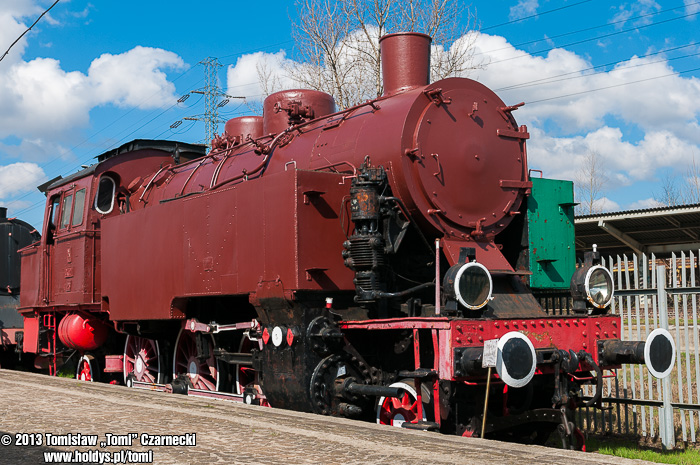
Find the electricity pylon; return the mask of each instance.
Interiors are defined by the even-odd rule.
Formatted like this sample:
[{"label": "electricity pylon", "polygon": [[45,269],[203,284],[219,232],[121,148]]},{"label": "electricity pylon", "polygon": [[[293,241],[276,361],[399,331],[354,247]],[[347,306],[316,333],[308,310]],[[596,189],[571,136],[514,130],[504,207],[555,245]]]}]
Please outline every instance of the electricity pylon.
[{"label": "electricity pylon", "polygon": [[[199,63],[204,66],[205,72],[205,87],[188,92],[193,93],[204,95],[205,99],[205,113],[183,118],[184,120],[201,121],[205,121],[205,143],[211,148],[211,142],[218,131],[218,124],[226,121],[219,118],[218,109],[229,103],[230,99],[234,98],[239,99],[243,99],[246,97],[236,97],[225,94],[218,85],[218,69],[222,66],[217,58],[209,57]],[[182,122],[176,122],[170,127],[177,127]],[[182,97],[177,101],[184,101],[188,95]]]}]

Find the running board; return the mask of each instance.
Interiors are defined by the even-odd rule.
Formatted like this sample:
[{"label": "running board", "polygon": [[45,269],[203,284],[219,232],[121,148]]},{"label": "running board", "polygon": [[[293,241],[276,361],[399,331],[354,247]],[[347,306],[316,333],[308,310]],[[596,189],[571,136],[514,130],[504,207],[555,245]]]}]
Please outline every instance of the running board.
[{"label": "running board", "polygon": [[172,393],[172,386],[169,384],[163,384],[142,382],[134,380],[130,381],[127,381],[127,386],[137,389],[156,391],[163,392]]},{"label": "running board", "polygon": [[[250,404],[259,404],[266,399],[264,395],[246,393],[242,394],[238,394],[189,388],[187,391],[187,395],[195,397],[210,398],[234,402]],[[138,389],[162,392],[170,393],[174,392],[172,384],[165,384],[149,383],[136,381],[132,381],[131,387]]]}]

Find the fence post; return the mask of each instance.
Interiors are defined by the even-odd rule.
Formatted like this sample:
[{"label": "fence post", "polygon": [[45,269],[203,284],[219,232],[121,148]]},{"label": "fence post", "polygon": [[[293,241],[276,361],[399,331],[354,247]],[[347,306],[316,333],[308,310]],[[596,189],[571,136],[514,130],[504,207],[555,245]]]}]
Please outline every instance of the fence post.
[{"label": "fence post", "polygon": [[[672,399],[672,395],[670,381],[670,377],[667,377],[662,380],[662,396],[663,404],[662,413],[663,425],[661,425],[661,436],[663,448],[672,449],[675,447],[675,434],[673,409],[671,405]],[[660,325],[661,328],[668,330],[668,320],[667,295],[665,290],[666,274],[666,269],[665,265],[657,265],[657,290]]]}]

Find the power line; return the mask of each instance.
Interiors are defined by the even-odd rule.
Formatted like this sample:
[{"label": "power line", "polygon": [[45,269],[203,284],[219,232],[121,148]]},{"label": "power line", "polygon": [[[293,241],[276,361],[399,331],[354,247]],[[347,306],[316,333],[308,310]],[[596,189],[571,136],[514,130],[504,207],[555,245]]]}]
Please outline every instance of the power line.
[{"label": "power line", "polygon": [[[513,47],[519,47],[536,43],[568,36],[616,25],[661,14],[687,8],[687,7],[700,4],[700,0],[687,5],[661,10],[656,12],[648,13],[625,19],[590,27],[551,36],[548,36],[544,39],[537,39],[519,43],[517,44],[512,44]],[[501,47],[503,48],[491,50],[487,52],[481,52],[474,55],[478,55],[486,53],[492,53],[497,51],[509,49],[511,47]],[[628,32],[639,28],[632,28],[623,32]]]},{"label": "power line", "polygon": [[9,53],[13,46],[19,42],[41,19],[45,15],[61,0],[56,0],[53,4],[40,15],[33,24],[20,35],[10,46],[0,59],[1,62]]},{"label": "power line", "polygon": [[591,0],[584,0],[572,4],[537,13],[517,19],[483,28],[480,29],[480,31],[484,31],[515,23],[519,22],[536,17],[542,16],[551,13],[566,9],[573,7],[590,2]]},{"label": "power line", "polygon": [[[495,89],[494,92],[500,92],[518,89],[540,85],[544,85],[571,79],[575,79],[587,77],[591,75],[579,74],[588,71],[616,65],[630,60],[625,59],[604,64],[581,69],[574,71],[544,78],[525,82]],[[644,55],[639,56],[636,58],[646,58],[668,52],[681,49],[695,46],[696,42],[684,45],[666,49]],[[700,55],[700,52],[681,56],[654,61],[632,66],[638,67],[686,58]],[[574,74],[577,75],[566,79],[565,76],[570,76]]]},{"label": "power line", "polygon": [[[513,23],[527,19],[531,17],[537,16],[545,14],[574,6],[592,1],[593,0],[588,0],[580,2],[574,4],[540,13],[538,15],[534,15],[498,25],[491,26],[482,30],[490,29],[498,27],[507,24]],[[279,45],[282,45],[293,42],[290,40],[286,41],[280,42],[279,43],[261,47],[225,56],[223,58],[234,56],[261,50]],[[72,149],[74,149],[82,145],[114,124],[119,120],[127,116],[131,112],[137,108],[133,108],[119,118],[108,125],[79,144]],[[175,105],[172,105],[144,124],[138,128],[131,132],[125,137],[129,137],[130,136],[140,129],[146,126],[162,115],[173,107]],[[622,21],[618,21],[618,22],[581,30],[567,33],[556,36],[550,38],[556,38],[577,33],[584,32],[590,30],[616,24]],[[641,15],[634,18],[630,18],[625,21],[628,21],[638,19],[649,16],[662,13],[667,11],[676,10],[682,7],[677,7],[679,8],[674,8],[644,15]],[[597,37],[586,41],[574,42],[573,45],[592,40],[600,39],[602,37]],[[628,32],[633,29],[627,29],[629,30],[621,31],[617,32],[609,35],[620,34],[626,32]],[[655,25],[681,18],[675,18],[673,19],[651,24]],[[635,30],[651,26],[651,25],[647,25],[640,27],[634,28]],[[544,99],[535,101],[529,103],[535,103],[546,100]],[[558,97],[554,97],[551,99],[559,98],[563,98],[567,96],[560,96]],[[534,53],[540,53],[545,52],[552,49],[542,51],[536,52]],[[159,136],[166,132],[171,128],[169,128],[162,132]],[[603,90],[604,88],[599,89],[590,90],[590,91]],[[567,44],[562,47],[567,47],[573,44]],[[631,84],[642,81],[635,81],[628,84]],[[624,83],[613,87],[616,87],[622,85],[627,85]],[[527,44],[539,41],[533,41],[526,43]],[[522,44],[518,44],[515,46],[524,45]],[[683,17],[691,16],[692,15],[687,15]],[[61,153],[64,154],[68,152],[68,151]],[[20,200],[18,199],[14,199],[13,201]],[[523,87],[523,84],[518,85]],[[54,4],[58,3],[58,0]],[[660,77],[655,78],[650,79],[656,79]],[[515,85],[510,87],[516,87]],[[551,77],[547,79],[552,79]],[[686,72],[693,71],[691,70]]]},{"label": "power line", "polygon": [[[137,109],[137,107],[133,107],[98,131],[94,133],[69,149],[61,152],[59,155],[39,165],[44,170],[49,166],[60,159],[65,154],[72,152],[124,118]],[[124,136],[116,143],[111,145],[111,149],[121,144],[126,139],[158,118],[177,105],[177,103],[164,109],[154,117]],[[244,51],[237,54],[249,53],[292,42],[293,41],[289,40]],[[34,193],[30,191],[16,198],[11,200],[6,204],[9,206],[20,201]],[[83,159],[79,165],[61,171],[64,173],[72,171],[84,164],[89,162],[93,158],[92,154],[89,158]],[[43,200],[41,203],[36,203],[17,212],[19,214],[32,210],[44,204]],[[171,81],[175,82],[197,67],[200,63],[184,72]],[[145,102],[150,100],[160,92],[154,92]],[[136,123],[137,124],[147,118],[147,114]],[[169,127],[165,131],[161,132],[158,137],[171,129]],[[237,55],[233,54],[224,57],[224,58]],[[46,175],[52,173],[44,171]],[[202,82],[201,78],[198,82]],[[53,173],[57,172],[54,169]]]},{"label": "power line", "polygon": [[527,102],[528,105],[569,97],[610,89],[643,82],[689,73],[700,70],[700,67],[691,69],[648,78],[607,86],[594,89],[552,97]]},{"label": "power line", "polygon": [[[547,52],[557,49],[578,45],[596,40],[626,33],[663,24],[698,15],[700,11],[692,12],[675,18],[671,18],[653,23],[622,30],[594,37],[573,42],[558,46],[540,50],[531,53],[523,52],[525,54],[490,62],[489,65],[519,59],[524,57]],[[486,52],[481,52],[475,56],[480,54],[491,53],[499,50],[494,50]],[[517,47],[523,44],[517,44],[512,47]]]},{"label": "power line", "polygon": [[[138,108],[135,106],[124,113],[96,132],[87,137],[77,144],[68,149],[63,151],[59,154],[51,159],[39,165],[44,170],[65,155],[84,145],[89,141],[132,113]],[[152,122],[160,116],[177,105],[171,105],[162,111],[153,118],[120,139],[117,143],[112,145],[110,148],[114,148],[116,145],[120,145],[124,140]],[[221,58],[226,58],[237,55],[263,50],[268,48],[294,42],[290,40],[286,41],[280,42],[243,51],[236,54],[227,55]],[[197,67],[202,63],[198,63],[172,80],[173,83],[183,77]],[[29,192],[8,202],[8,206],[20,201],[34,192]],[[160,92],[154,92],[150,97],[142,102],[148,102]],[[94,156],[90,156],[87,160],[83,160],[81,165],[90,161]],[[57,0],[50,8],[46,10],[42,16],[48,12],[59,0]],[[77,168],[75,166],[67,170],[63,170],[64,173]],[[147,115],[136,122],[142,121],[148,117]]]},{"label": "power line", "polygon": [[[46,168],[56,162],[64,155],[83,145],[100,133],[120,120],[136,109],[136,106],[104,127],[99,131],[93,134],[74,146],[70,149],[63,151],[57,156],[47,162],[39,165],[45,172],[46,177],[51,179],[51,174],[59,172],[63,174],[73,171],[88,163],[95,157],[91,155],[70,168],[60,167],[64,169],[48,171]],[[174,104],[167,108],[150,120],[134,130],[115,144],[108,146],[110,148],[103,148],[100,153],[120,145],[128,137],[140,129],[146,126],[176,105]],[[10,206],[33,194],[33,191],[29,191],[24,194],[8,202],[7,205]],[[39,207],[44,204],[43,200],[34,204],[19,211],[17,214],[32,210]],[[197,67],[193,67],[183,73],[172,81],[176,81]],[[131,127],[146,119],[150,115],[146,115],[135,123],[130,126]],[[149,102],[159,92],[156,92],[143,102]],[[159,109],[163,109],[162,105]]]},{"label": "power line", "polygon": [[264,50],[268,48],[275,47],[281,45],[289,44],[295,42],[292,40],[287,40],[281,42],[251,49],[239,52],[232,54],[219,57],[221,59],[229,58],[235,56],[239,56],[247,53],[251,53]]}]

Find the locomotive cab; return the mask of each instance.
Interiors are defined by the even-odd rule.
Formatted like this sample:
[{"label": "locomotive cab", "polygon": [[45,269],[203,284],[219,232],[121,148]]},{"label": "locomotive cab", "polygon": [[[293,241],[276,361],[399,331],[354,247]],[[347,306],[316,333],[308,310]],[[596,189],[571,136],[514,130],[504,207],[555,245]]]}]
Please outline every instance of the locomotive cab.
[{"label": "locomotive cab", "polygon": [[[164,165],[173,164],[175,159],[191,159],[204,155],[204,147],[166,141],[141,141],[137,140],[99,156],[97,163],[65,178],[56,179],[41,187],[47,197],[42,239],[21,251],[24,272],[22,279],[27,291],[22,293],[20,308],[26,325],[23,352],[38,354],[36,365],[54,370],[63,362],[62,354],[68,354],[72,350],[89,350],[75,341],[82,340],[76,332],[84,331],[91,334],[102,331],[107,317],[102,308],[101,289],[101,223],[106,217],[122,214],[128,210],[129,200],[128,183],[151,171]],[[68,317],[79,314],[90,315],[83,329],[61,330],[61,326],[69,328]]]}]

